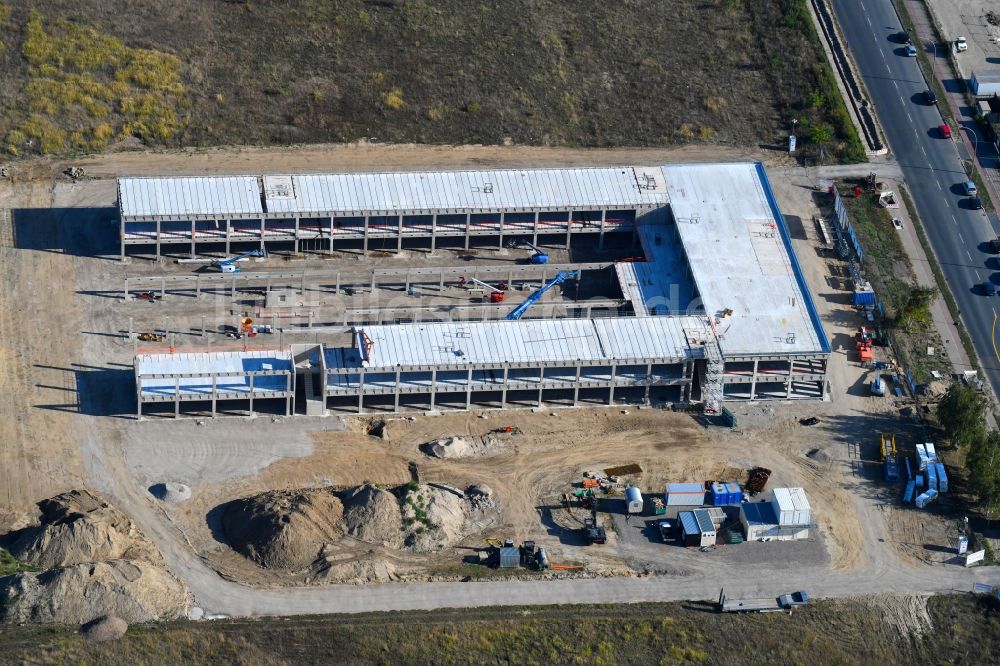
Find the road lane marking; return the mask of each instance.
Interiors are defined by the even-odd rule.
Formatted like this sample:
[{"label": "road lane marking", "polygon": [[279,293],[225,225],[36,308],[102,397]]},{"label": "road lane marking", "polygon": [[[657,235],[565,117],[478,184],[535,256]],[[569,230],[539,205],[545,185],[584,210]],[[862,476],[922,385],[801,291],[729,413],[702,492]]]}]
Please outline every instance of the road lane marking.
[{"label": "road lane marking", "polygon": [[[958,234],[960,240],[963,244],[965,243],[964,238],[963,238],[961,233]],[[968,251],[967,252],[968,254]]]},{"label": "road lane marking", "polygon": [[920,147],[921,151],[925,158],[927,157],[927,154],[923,146],[921,145]]},{"label": "road lane marking", "polygon": [[971,255],[967,249],[967,255],[970,261],[972,261],[972,259]]},{"label": "road lane marking", "polygon": [[975,273],[978,281],[982,279],[980,274],[978,270],[975,271]]}]

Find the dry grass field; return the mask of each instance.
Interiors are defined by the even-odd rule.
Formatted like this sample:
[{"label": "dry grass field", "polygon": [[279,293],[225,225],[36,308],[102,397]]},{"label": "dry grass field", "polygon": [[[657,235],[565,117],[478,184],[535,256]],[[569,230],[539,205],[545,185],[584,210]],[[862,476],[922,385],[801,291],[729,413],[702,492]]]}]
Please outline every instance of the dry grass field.
[{"label": "dry grass field", "polygon": [[671,2],[522,0],[467,2],[461,0],[227,1],[180,0],[167,4],[134,0],[2,0],[0,6],[0,150],[8,156],[98,152],[111,145],[191,146],[371,141],[446,144],[505,144],[580,146],[659,146],[682,143],[780,146],[792,118],[799,119],[801,136],[811,123],[832,126],[828,151],[841,161],[864,158],[822,53],[804,0],[675,0]]}]

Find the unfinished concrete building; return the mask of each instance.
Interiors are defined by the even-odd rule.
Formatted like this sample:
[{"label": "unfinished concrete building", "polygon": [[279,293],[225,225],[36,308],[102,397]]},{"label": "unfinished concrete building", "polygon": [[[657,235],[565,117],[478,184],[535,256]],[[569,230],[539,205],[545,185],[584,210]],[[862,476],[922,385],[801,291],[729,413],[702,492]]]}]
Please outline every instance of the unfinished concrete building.
[{"label": "unfinished concrete building", "polygon": [[[175,415],[186,403],[201,400],[201,409],[213,413],[225,387],[225,400],[269,397],[286,399],[284,411],[308,414],[419,411],[452,409],[705,402],[713,406],[728,400],[824,399],[829,345],[794,254],[789,234],[760,163],[412,174],[367,174],[218,179],[121,179],[123,249],[139,242],[180,245],[193,254],[205,244],[237,241],[235,229],[254,229],[253,243],[289,242],[297,251],[321,251],[487,246],[502,247],[507,236],[570,245],[582,234],[601,245],[608,234],[627,234],[636,248],[613,266],[623,305],[612,316],[405,323],[354,326],[347,335],[272,353],[283,386],[264,385],[260,368],[230,374],[231,365],[208,366],[210,354],[174,354],[185,359],[165,372],[161,355],[141,356],[135,361],[140,416],[146,403],[168,401],[173,389]],[[186,220],[138,220],[140,210],[153,216],[188,216]],[[318,247],[304,247],[305,234],[319,234]],[[224,196],[209,185],[240,184]],[[139,193],[155,198],[156,205],[136,204]]]}]

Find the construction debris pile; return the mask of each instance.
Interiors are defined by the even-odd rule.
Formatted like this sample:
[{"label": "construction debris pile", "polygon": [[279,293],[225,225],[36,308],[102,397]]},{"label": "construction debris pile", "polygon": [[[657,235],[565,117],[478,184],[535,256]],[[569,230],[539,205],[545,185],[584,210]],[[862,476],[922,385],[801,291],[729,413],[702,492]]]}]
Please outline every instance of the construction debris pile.
[{"label": "construction debris pile", "polygon": [[185,616],[189,603],[188,594],[183,584],[167,571],[158,550],[128,517],[96,495],[84,490],[74,490],[40,502],[41,524],[21,530],[15,537],[9,551],[19,560],[38,567],[40,572],[24,572],[5,577],[0,585],[0,621],[82,624],[107,616],[114,616],[127,623],[144,622]]}]

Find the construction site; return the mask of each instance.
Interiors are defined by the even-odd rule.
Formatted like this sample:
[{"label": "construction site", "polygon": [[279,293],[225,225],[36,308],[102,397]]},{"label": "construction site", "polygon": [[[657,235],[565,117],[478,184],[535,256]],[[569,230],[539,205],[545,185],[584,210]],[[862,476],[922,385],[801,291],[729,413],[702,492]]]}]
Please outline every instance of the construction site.
[{"label": "construction site", "polygon": [[[26,391],[9,391],[3,453],[4,521],[18,538],[4,546],[59,577],[30,573],[31,589],[9,605],[8,619],[83,622],[122,590],[146,610],[121,610],[128,622],[187,613],[287,613],[410,607],[410,589],[428,604],[498,605],[516,591],[555,603],[551,585],[599,585],[610,597],[627,592],[718,599],[721,580],[730,599],[761,599],[803,591],[816,597],[908,582],[909,567],[948,566],[956,529],[944,517],[960,483],[942,473],[908,414],[914,405],[889,387],[900,385],[885,348],[859,328],[867,323],[843,264],[815,224],[826,189],[801,172],[744,159],[675,165],[671,155],[500,159],[375,149],[302,161],[297,151],[237,160],[231,156],[159,157],[144,166],[128,155],[83,165],[91,177],[54,176],[0,187],[9,214],[6,357]],[[381,194],[396,203],[394,235],[329,241],[277,240],[181,242],[121,246],[129,190],[146,192],[145,206],[204,211],[219,192],[193,186],[226,180],[236,170],[342,171],[345,182],[492,182],[494,204],[445,196]],[[400,220],[424,210],[472,222],[493,215],[505,231],[399,238]],[[70,537],[74,559],[38,559],[39,544]],[[112,549],[95,550],[86,530],[65,531],[62,516],[79,514]],[[308,224],[335,229],[339,214],[328,200]],[[343,205],[377,217],[387,205],[371,198]],[[268,211],[263,179],[254,178],[248,199]],[[30,288],[58,277],[73,287],[44,294]],[[74,597],[73,590],[101,584],[103,592]],[[587,165],[643,162],[671,166],[621,167]],[[211,161],[191,177],[190,159]],[[131,581],[123,557],[144,573]],[[62,497],[76,487],[95,495]],[[549,218],[567,227],[542,231]],[[880,372],[886,391],[871,390]]]},{"label": "construction site", "polygon": [[[244,177],[118,178],[120,257],[131,261],[121,295],[153,305],[129,318],[127,336],[135,341],[136,415],[300,414],[321,415],[614,405],[700,405],[717,414],[725,401],[825,399],[830,348],[762,164],[735,163],[638,167]],[[324,270],[289,267],[312,256],[325,257]],[[197,350],[180,331],[198,331]]]}]

